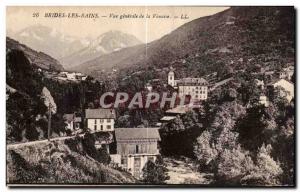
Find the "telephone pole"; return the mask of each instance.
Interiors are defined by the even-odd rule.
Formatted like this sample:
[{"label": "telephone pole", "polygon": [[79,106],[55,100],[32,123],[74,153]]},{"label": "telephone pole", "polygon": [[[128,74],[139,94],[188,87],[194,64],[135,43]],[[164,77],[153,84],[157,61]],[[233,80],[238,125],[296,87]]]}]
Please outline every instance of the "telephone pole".
[{"label": "telephone pole", "polygon": [[50,141],[50,137],[51,127],[51,104],[50,102],[48,109],[49,107],[49,111],[48,124],[48,141]]}]

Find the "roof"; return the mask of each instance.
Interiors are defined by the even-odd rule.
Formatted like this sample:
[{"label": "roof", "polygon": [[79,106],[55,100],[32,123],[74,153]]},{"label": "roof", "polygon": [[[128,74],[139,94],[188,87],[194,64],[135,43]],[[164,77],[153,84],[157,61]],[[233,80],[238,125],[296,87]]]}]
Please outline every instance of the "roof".
[{"label": "roof", "polygon": [[65,114],[64,113],[63,118],[65,121],[70,122],[74,121],[75,116],[73,115],[75,114]]},{"label": "roof", "polygon": [[160,140],[160,136],[159,133],[158,128],[115,128],[115,134],[117,142],[120,141],[132,140],[143,139],[153,139]]},{"label": "roof", "polygon": [[203,78],[183,78],[178,81],[178,85],[208,85],[208,82]]},{"label": "roof", "polygon": [[108,109],[100,108],[98,109],[87,109],[85,110],[85,114],[87,119],[115,119],[116,115],[115,114],[115,110],[111,109]]},{"label": "roof", "polygon": [[169,121],[177,118],[173,116],[165,116],[159,120],[164,121]]},{"label": "roof", "polygon": [[184,114],[190,110],[190,108],[188,106],[184,105],[180,105],[176,107],[168,110],[167,109],[166,113],[179,114]]}]

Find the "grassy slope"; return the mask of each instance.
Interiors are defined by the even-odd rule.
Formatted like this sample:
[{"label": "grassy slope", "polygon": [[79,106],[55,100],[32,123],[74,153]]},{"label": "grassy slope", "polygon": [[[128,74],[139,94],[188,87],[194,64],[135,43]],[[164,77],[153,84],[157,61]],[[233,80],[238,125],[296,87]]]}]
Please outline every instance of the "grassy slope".
[{"label": "grassy slope", "polygon": [[135,183],[136,181],[132,176],[125,172],[121,172],[104,165],[100,163],[88,156],[72,151],[68,146],[64,144],[64,141],[56,141],[54,142],[46,143],[12,149],[7,151],[7,183],[12,184],[27,184],[38,183],[61,184],[75,183],[88,184],[107,184],[130,183]]}]

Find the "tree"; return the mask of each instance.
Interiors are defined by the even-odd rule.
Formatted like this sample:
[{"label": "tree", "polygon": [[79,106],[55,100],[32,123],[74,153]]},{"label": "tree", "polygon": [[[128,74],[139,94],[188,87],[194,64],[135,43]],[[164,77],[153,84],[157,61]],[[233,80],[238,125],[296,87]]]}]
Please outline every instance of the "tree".
[{"label": "tree", "polygon": [[270,134],[270,133],[267,128],[268,125],[265,113],[263,106],[254,106],[254,107],[247,109],[247,114],[244,116],[238,119],[236,125],[235,124],[235,129],[239,134],[239,141],[244,148],[251,151],[252,152],[256,152],[256,151],[263,143],[264,142],[269,142]]},{"label": "tree", "polygon": [[241,181],[246,184],[261,185],[276,185],[280,184],[279,177],[283,172],[278,162],[274,161],[272,157],[270,156],[272,149],[271,145],[267,145],[267,147],[264,143],[259,150],[256,161],[257,163],[253,171],[248,175],[244,177]]},{"label": "tree", "polygon": [[194,153],[197,159],[200,163],[200,165],[206,166],[207,165],[213,160],[216,158],[218,153],[216,149],[215,148],[214,144],[211,144],[212,136],[210,132],[206,131],[204,131],[197,139],[197,141],[194,147]]},{"label": "tree", "polygon": [[143,169],[143,182],[151,184],[165,184],[165,181],[169,179],[169,177],[167,174],[167,168],[166,168],[162,158],[161,156],[158,156],[156,161],[154,162],[150,160],[148,160]]},{"label": "tree", "polygon": [[254,168],[254,164],[248,152],[241,149],[240,145],[238,145],[237,148],[231,150],[225,149],[224,150],[219,156],[217,160],[217,164],[216,168],[215,173],[216,184],[229,185],[240,185],[241,181],[242,178],[246,175],[250,173]]}]

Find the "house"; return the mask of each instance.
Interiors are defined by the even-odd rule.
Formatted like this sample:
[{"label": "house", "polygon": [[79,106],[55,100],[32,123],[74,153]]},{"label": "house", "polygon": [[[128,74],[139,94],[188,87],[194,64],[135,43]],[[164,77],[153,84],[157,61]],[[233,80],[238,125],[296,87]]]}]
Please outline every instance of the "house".
[{"label": "house", "polygon": [[147,83],[145,87],[150,93],[153,89],[152,85],[149,83]]},{"label": "house", "polygon": [[263,80],[255,79],[254,82],[259,89],[263,90],[264,88],[264,81]]},{"label": "house", "polygon": [[280,79],[284,79],[291,80],[292,77],[294,73],[294,66],[290,66],[285,68],[284,67],[281,71],[280,70],[278,74]]},{"label": "house", "polygon": [[[149,160],[154,162],[159,154],[158,145],[158,141],[160,141],[160,137],[159,133],[158,128],[115,128],[115,135],[117,146],[117,154],[113,156],[112,160],[116,163],[120,162],[120,166],[124,169],[131,173],[134,177],[139,178],[142,176],[142,170],[146,163]],[[118,155],[121,160],[118,160]]]},{"label": "house", "polygon": [[259,100],[259,102],[260,104],[265,106],[266,107],[270,106],[269,105],[269,102],[267,96],[263,95],[260,95]]},{"label": "house", "polygon": [[68,130],[72,132],[76,130],[80,129],[81,119],[80,117],[76,117],[76,115],[74,114],[64,114],[63,117],[64,121],[66,124],[65,130]]},{"label": "house", "polygon": [[[293,98],[294,98],[294,84],[289,81],[284,79],[280,79],[280,80],[275,81],[268,84],[269,94],[273,99],[274,94],[278,94],[281,97],[285,97],[290,103]],[[278,90],[280,91],[276,93],[275,90],[275,88],[282,88]]]},{"label": "house", "polygon": [[87,128],[93,132],[99,132],[114,131],[114,127],[115,119],[116,118],[115,111],[112,109],[108,109],[100,108],[98,109],[87,109],[85,110],[85,114],[87,126]]}]

